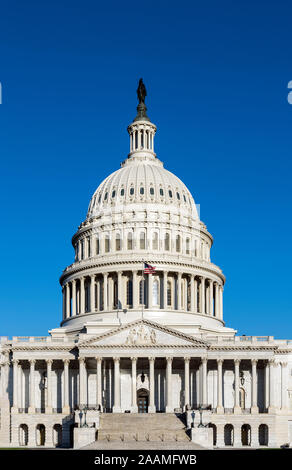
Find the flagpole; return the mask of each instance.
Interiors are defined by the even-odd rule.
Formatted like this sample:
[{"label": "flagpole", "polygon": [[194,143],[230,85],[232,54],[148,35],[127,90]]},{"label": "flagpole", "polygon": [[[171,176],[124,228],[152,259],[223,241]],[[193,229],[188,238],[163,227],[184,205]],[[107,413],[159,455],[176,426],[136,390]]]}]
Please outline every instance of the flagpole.
[{"label": "flagpole", "polygon": [[145,263],[143,259],[142,261],[143,265],[142,270],[142,319],[143,321],[144,309],[144,286],[145,282],[144,273]]}]

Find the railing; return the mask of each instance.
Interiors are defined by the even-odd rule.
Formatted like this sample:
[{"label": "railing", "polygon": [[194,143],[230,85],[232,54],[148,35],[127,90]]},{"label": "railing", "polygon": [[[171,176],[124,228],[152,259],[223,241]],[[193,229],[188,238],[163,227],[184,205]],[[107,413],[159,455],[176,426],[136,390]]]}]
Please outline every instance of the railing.
[{"label": "railing", "polygon": [[32,342],[41,343],[61,343],[75,341],[70,338],[66,337],[61,337],[41,336],[15,336],[11,338],[13,342],[22,342],[28,343]]}]

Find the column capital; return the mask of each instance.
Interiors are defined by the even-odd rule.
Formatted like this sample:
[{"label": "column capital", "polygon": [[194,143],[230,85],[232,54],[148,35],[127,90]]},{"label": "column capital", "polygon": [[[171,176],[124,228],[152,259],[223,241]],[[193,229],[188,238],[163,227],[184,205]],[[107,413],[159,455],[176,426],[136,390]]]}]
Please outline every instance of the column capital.
[{"label": "column capital", "polygon": [[29,361],[30,365],[35,365],[36,361],[36,359],[30,359]]},{"label": "column capital", "polygon": [[103,277],[108,277],[109,273],[108,272],[104,272],[103,275]]},{"label": "column capital", "polygon": [[172,356],[168,356],[167,358],[166,356],[166,361],[168,362],[172,362],[173,358]]},{"label": "column capital", "polygon": [[114,356],[113,359],[114,362],[117,363],[115,362],[120,362],[120,357],[116,356]]},{"label": "column capital", "polygon": [[237,358],[235,358],[234,361],[235,364],[239,366],[241,362],[241,359]]},{"label": "column capital", "polygon": [[95,359],[97,362],[101,362],[102,361],[102,357],[100,356],[96,356]]},{"label": "column capital", "polygon": [[288,364],[289,363],[285,361],[281,361],[280,363],[282,367],[286,367]]},{"label": "column capital", "polygon": [[205,364],[206,364],[208,360],[207,357],[203,357],[205,356],[201,357],[201,362]]},{"label": "column capital", "polygon": [[52,365],[53,363],[53,359],[46,359],[46,364],[48,365]]},{"label": "column capital", "polygon": [[83,357],[79,357],[78,359],[79,363],[81,363],[85,364],[86,359]]},{"label": "column capital", "polygon": [[131,358],[132,363],[133,362],[137,362],[137,360],[138,358],[134,356],[132,357]]},{"label": "column capital", "polygon": [[157,359],[153,356],[149,356],[148,358],[149,362],[155,362],[155,359]]},{"label": "column capital", "polygon": [[217,364],[218,364],[222,365],[224,361],[224,359],[222,358],[218,358],[217,360]]},{"label": "column capital", "polygon": [[185,357],[184,358],[184,362],[190,362],[191,358],[192,357],[187,356]]},{"label": "column capital", "polygon": [[64,366],[65,365],[69,365],[70,361],[70,359],[67,358],[63,359]]},{"label": "column capital", "polygon": [[254,358],[252,359],[251,360],[252,365],[255,365],[256,367],[258,360],[259,359]]},{"label": "column capital", "polygon": [[276,364],[274,357],[273,359],[269,359],[268,362],[269,365],[273,367],[277,366],[277,362]]},{"label": "column capital", "polygon": [[10,362],[12,362],[13,366],[16,365],[20,364],[19,363],[19,359],[14,359]]}]

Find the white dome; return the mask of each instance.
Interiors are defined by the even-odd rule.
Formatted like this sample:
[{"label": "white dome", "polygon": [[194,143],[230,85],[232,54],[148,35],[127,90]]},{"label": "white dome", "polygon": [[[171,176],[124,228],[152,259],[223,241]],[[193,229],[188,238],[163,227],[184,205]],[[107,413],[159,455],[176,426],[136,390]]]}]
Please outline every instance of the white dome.
[{"label": "white dome", "polygon": [[89,218],[100,215],[104,210],[130,204],[144,204],[167,205],[169,209],[172,207],[193,218],[198,219],[198,214],[194,200],[190,192],[181,180],[172,173],[163,168],[162,162],[156,158],[145,156],[145,159],[134,160],[130,158],[123,163],[123,167],[110,175],[99,185],[92,198],[88,208],[87,218]]}]

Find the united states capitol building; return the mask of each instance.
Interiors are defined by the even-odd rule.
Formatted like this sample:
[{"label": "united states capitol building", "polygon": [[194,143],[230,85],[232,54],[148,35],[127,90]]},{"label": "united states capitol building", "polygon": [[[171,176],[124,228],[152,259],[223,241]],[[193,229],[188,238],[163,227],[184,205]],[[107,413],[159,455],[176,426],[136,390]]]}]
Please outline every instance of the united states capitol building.
[{"label": "united states capitol building", "polygon": [[[273,336],[237,336],[235,330],[224,324],[223,309],[224,273],[211,260],[212,236],[200,218],[193,196],[181,180],[166,169],[154,151],[155,126],[147,116],[144,85],[141,81],[138,90],[139,103],[136,117],[128,127],[130,151],[118,170],[107,177],[97,188],[91,199],[86,217],[73,236],[74,262],[63,271],[60,280],[63,298],[62,323],[45,337],[1,337],[0,446],[80,447],[95,441],[120,441],[121,449],[124,441],[133,439],[137,441],[168,440],[174,443],[190,438],[192,429],[208,430],[212,446],[220,448],[269,446],[276,447],[292,442],[292,340],[275,340]],[[154,268],[149,274],[144,272],[145,262]]]}]

